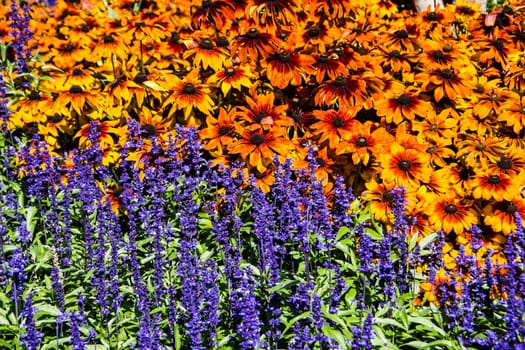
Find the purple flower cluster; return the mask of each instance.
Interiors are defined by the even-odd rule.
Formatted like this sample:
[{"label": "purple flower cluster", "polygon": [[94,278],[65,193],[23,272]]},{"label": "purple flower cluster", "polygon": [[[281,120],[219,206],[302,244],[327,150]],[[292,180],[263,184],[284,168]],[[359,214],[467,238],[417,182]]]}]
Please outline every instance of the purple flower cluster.
[{"label": "purple flower cluster", "polygon": [[33,305],[33,296],[30,291],[25,301],[23,310],[21,315],[25,321],[23,327],[22,327],[25,331],[20,338],[20,344],[26,347],[27,350],[35,350],[39,349],[43,335],[43,334],[36,329],[35,320],[35,313],[37,310]]}]

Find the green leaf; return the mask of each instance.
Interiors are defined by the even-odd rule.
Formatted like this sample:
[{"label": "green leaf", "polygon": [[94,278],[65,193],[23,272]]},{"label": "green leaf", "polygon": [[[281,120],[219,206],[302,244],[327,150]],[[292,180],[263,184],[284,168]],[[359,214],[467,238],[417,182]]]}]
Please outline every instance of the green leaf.
[{"label": "green leaf", "polygon": [[387,318],[382,318],[374,317],[374,321],[376,324],[383,325],[389,325],[408,331],[408,330],[409,329],[399,322],[393,319]]},{"label": "green leaf", "polygon": [[425,318],[421,317],[418,317],[408,316],[408,322],[411,323],[415,323],[420,324],[426,327],[427,329],[432,330],[436,332],[445,337],[446,337],[446,332],[442,329],[440,328],[429,320]]},{"label": "green leaf", "polygon": [[54,316],[57,316],[62,315],[62,312],[56,307],[52,305],[46,304],[39,304],[34,306],[39,310],[39,314],[38,312],[37,317],[42,313]]}]

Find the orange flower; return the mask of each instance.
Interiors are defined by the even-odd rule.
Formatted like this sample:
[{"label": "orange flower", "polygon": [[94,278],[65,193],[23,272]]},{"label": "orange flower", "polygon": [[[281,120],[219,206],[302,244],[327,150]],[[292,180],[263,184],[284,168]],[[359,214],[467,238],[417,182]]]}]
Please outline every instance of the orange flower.
[{"label": "orange flower", "polygon": [[241,91],[242,87],[251,88],[253,84],[252,81],[255,77],[249,65],[231,65],[233,64],[225,64],[223,69],[219,70],[208,78],[207,83],[211,85],[211,84],[215,84],[216,86],[220,86],[222,93],[226,96],[232,88],[236,90]]},{"label": "orange flower", "polygon": [[472,109],[473,113],[478,115],[482,118],[489,116],[493,112],[498,114],[503,111],[502,106],[510,101],[510,100],[519,101],[519,96],[515,93],[508,91],[506,91],[500,88],[496,88],[485,92],[478,100],[474,105]]},{"label": "orange flower", "polygon": [[204,149],[209,150],[216,150],[219,154],[223,154],[223,150],[228,148],[234,140],[233,136],[235,129],[234,125],[237,114],[237,109],[234,107],[229,111],[222,107],[219,110],[219,114],[217,118],[211,115],[206,117],[206,127],[199,132],[200,137],[203,141]]},{"label": "orange flower", "polygon": [[414,52],[406,51],[401,51],[390,47],[386,47],[383,45],[379,45],[377,50],[372,53],[372,56],[383,69],[384,72],[390,72],[394,73],[401,72],[411,72],[413,68],[412,67],[418,60],[417,56]]},{"label": "orange flower", "polygon": [[277,38],[271,34],[267,33],[261,33],[259,29],[252,27],[244,34],[237,36],[232,43],[232,56],[238,55],[240,60],[244,63],[248,62],[248,57],[251,62],[256,62],[267,58],[270,52],[274,52],[279,46]]},{"label": "orange flower", "polygon": [[404,120],[414,120],[416,116],[425,116],[430,107],[430,104],[420,99],[417,94],[417,90],[413,88],[406,88],[403,92],[397,93],[386,93],[385,98],[375,102],[375,107],[379,116],[384,116],[387,123],[394,123],[397,125],[401,124]]},{"label": "orange flower", "polygon": [[273,159],[275,155],[281,156],[281,162],[291,149],[291,144],[285,135],[279,133],[273,129],[264,130],[262,129],[250,130],[246,129],[242,134],[240,139],[233,143],[229,154],[239,154],[243,160],[263,174],[269,165],[273,163]]},{"label": "orange flower", "polygon": [[224,26],[226,21],[235,19],[235,11],[233,5],[226,1],[218,0],[202,0],[201,6],[197,7],[197,9],[192,15],[192,25],[195,29],[202,27],[200,26],[204,24],[215,27],[217,30],[221,30]]},{"label": "orange flower", "polygon": [[521,131],[525,128],[525,102],[521,102],[519,99],[513,98],[504,103],[497,117],[497,121],[502,121],[512,128],[515,133],[519,135]]},{"label": "orange flower", "polygon": [[472,194],[474,198],[479,199],[502,201],[504,200],[511,201],[519,194],[520,184],[515,178],[503,173],[495,174],[490,174],[484,173],[476,176],[472,183]]},{"label": "orange flower", "polygon": [[240,123],[236,126],[240,133],[244,128],[255,129],[262,127],[270,127],[274,126],[278,128],[285,128],[293,125],[293,120],[286,115],[287,105],[275,106],[275,96],[272,92],[268,94],[261,94],[255,95],[253,99],[249,96],[245,97],[248,106],[243,106],[239,107],[238,119]]},{"label": "orange flower", "polygon": [[417,39],[419,36],[418,29],[417,25],[413,24],[409,24],[404,28],[397,30],[395,30],[385,35],[385,40],[384,45],[393,49],[401,51],[411,51],[417,49]]},{"label": "orange flower", "polygon": [[388,222],[392,220],[392,211],[391,213],[394,197],[393,189],[398,186],[392,183],[380,183],[373,179],[365,183],[366,189],[362,195],[363,200],[369,203],[371,211],[375,219],[381,222]]},{"label": "orange flower", "polygon": [[415,76],[417,80],[423,82],[422,87],[423,90],[428,92],[433,91],[434,99],[439,103],[444,96],[453,101],[458,97],[466,98],[469,95],[471,88],[469,81],[471,76],[461,75],[453,68],[444,68],[442,69],[432,70],[426,73],[421,73]]},{"label": "orange flower", "polygon": [[414,120],[412,126],[412,130],[417,133],[417,139],[421,144],[427,140],[434,140],[439,139],[450,140],[456,136],[457,130],[456,132],[459,116],[455,111],[450,109],[446,109],[437,114],[434,109],[430,109],[425,116],[425,118],[421,121]]},{"label": "orange flower", "polygon": [[343,106],[338,110],[331,109],[326,111],[318,110],[313,110],[313,115],[318,121],[311,125],[311,129],[315,130],[314,135],[320,138],[318,141],[320,144],[328,140],[328,145],[332,150],[336,149],[339,143],[345,140],[350,140],[354,128],[358,122],[354,120],[354,118],[357,112],[357,107],[347,107]]},{"label": "orange flower", "polygon": [[214,71],[218,71],[222,67],[229,55],[227,51],[223,48],[216,46],[210,38],[203,38],[197,42],[192,43],[188,49],[183,53],[183,58],[187,60],[193,57],[193,64],[197,66],[202,66],[203,69],[207,69],[210,68]]},{"label": "orange flower", "polygon": [[349,75],[345,76],[339,76],[335,79],[321,83],[315,90],[314,101],[317,106],[331,106],[337,103],[340,105],[345,105],[354,106],[364,102],[365,100],[366,83],[357,75]]},{"label": "orange flower", "polygon": [[484,223],[492,228],[496,232],[503,232],[506,236],[517,229],[515,219],[516,212],[523,218],[525,215],[525,201],[521,196],[517,196],[511,201],[493,201],[483,209]]},{"label": "orange flower", "polygon": [[280,53],[271,53],[267,59],[266,74],[271,84],[279,89],[283,89],[290,85],[296,86],[301,85],[303,79],[306,80],[308,74],[315,72],[312,65],[316,62],[310,55],[295,53],[292,48],[281,49]]},{"label": "orange flower", "polygon": [[339,154],[350,154],[350,156],[354,165],[361,163],[366,166],[369,163],[371,155],[375,155],[379,154],[379,143],[391,137],[384,128],[377,128],[371,132],[374,123],[366,122],[363,124],[358,124],[357,130],[353,131],[351,137],[345,142],[341,143],[337,150]]},{"label": "orange flower", "polygon": [[184,110],[184,117],[191,125],[199,124],[193,115],[190,119],[191,111],[198,110],[205,114],[211,114],[211,112],[214,107],[214,101],[210,95],[210,89],[206,84],[202,84],[198,78],[198,70],[194,70],[182,80],[176,80],[168,84],[172,85],[168,87],[171,93],[166,99],[163,104],[163,108],[164,108],[171,104],[168,114],[171,116],[177,110]]},{"label": "orange flower", "polygon": [[477,215],[467,202],[457,197],[454,192],[448,192],[447,194],[435,198],[433,202],[429,204],[429,220],[434,227],[435,230],[442,230],[446,233],[449,233],[453,231],[457,234],[461,234],[466,230],[470,228],[477,223]]},{"label": "orange flower", "polygon": [[330,79],[334,79],[338,76],[343,76],[347,74],[347,69],[344,65],[340,60],[338,55],[334,53],[330,55],[326,53],[314,56],[316,61],[313,65],[316,70],[315,77],[317,83],[323,82],[327,77]]},{"label": "orange flower", "polygon": [[485,170],[488,166],[488,162],[497,162],[505,149],[505,142],[501,139],[488,136],[485,137],[476,135],[466,134],[464,140],[457,142],[456,146],[458,150],[456,154],[456,158],[463,159],[468,166],[475,167],[481,166]]},{"label": "orange flower", "polygon": [[55,90],[53,91],[49,89],[48,90],[59,94],[54,102],[53,107],[53,113],[69,114],[70,111],[75,111],[78,115],[82,115],[84,110],[99,110],[101,105],[100,96],[89,90],[85,90],[78,85],[73,85],[67,90],[63,91]]},{"label": "orange flower", "polygon": [[428,154],[418,152],[417,150],[403,147],[395,142],[390,145],[390,152],[380,156],[382,168],[381,177],[385,182],[392,182],[398,185],[418,185],[422,182],[428,182],[431,171]]}]

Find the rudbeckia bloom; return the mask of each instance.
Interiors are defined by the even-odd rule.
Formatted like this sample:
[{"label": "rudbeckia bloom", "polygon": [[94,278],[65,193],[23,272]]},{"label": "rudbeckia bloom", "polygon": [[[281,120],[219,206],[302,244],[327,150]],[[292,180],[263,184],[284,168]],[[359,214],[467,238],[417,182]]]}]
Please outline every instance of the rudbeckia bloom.
[{"label": "rudbeckia bloom", "polygon": [[489,200],[493,199],[497,201],[504,201],[502,200],[512,201],[519,193],[520,185],[516,178],[503,173],[496,173],[492,174],[488,173],[484,173],[476,176],[472,182],[472,196],[477,199],[482,199]]},{"label": "rudbeckia bloom", "polygon": [[482,212],[484,216],[484,223],[492,228],[496,232],[501,232],[507,235],[516,230],[516,213],[519,213],[520,217],[525,218],[525,201],[521,196],[517,196],[511,201],[494,201],[485,207]]},{"label": "rudbeckia bloom", "polygon": [[241,65],[225,64],[224,67],[213,74],[207,79],[207,83],[211,85],[219,86],[224,96],[228,94],[232,88],[240,92],[243,86],[249,90],[253,85],[252,81],[255,77],[249,65]]},{"label": "rudbeckia bloom", "polygon": [[192,111],[197,110],[207,115],[211,114],[212,110],[214,107],[214,101],[210,95],[211,92],[209,88],[206,84],[202,84],[198,78],[198,70],[194,70],[181,80],[170,82],[168,88],[170,94],[163,103],[163,108],[165,108],[169,105],[171,105],[168,115],[173,115],[178,110],[184,110],[184,119],[188,121],[192,125],[196,125],[198,124],[194,117],[190,118]]},{"label": "rudbeckia bloom", "polygon": [[331,109],[326,111],[320,110],[313,110],[313,115],[318,121],[311,125],[311,129],[314,130],[313,135],[319,137],[318,141],[321,145],[324,141],[328,141],[328,146],[333,150],[337,149],[338,144],[344,140],[349,140],[355,127],[359,124],[354,118],[357,112],[357,107],[349,107],[343,106],[338,110]]},{"label": "rudbeckia bloom", "polygon": [[432,170],[429,166],[429,158],[428,154],[422,154],[416,150],[405,148],[394,142],[390,147],[390,152],[381,155],[381,163],[383,171],[381,173],[381,178],[387,182],[392,182],[398,185],[418,185],[422,182],[428,182],[429,177]]},{"label": "rudbeckia bloom", "polygon": [[384,140],[392,136],[383,128],[377,128],[372,131],[373,123],[371,122],[366,122],[363,124],[359,124],[355,127],[351,137],[345,142],[341,143],[337,150],[337,155],[345,154],[349,155],[354,165],[361,163],[367,166],[371,158],[371,156],[379,154],[379,148],[380,140]]},{"label": "rudbeckia bloom", "polygon": [[423,82],[422,90],[429,92],[433,91],[434,99],[439,103],[443,97],[446,97],[452,101],[458,96],[462,98],[468,97],[470,93],[471,87],[469,82],[470,78],[469,76],[460,75],[454,68],[444,68],[442,69],[433,70],[426,73],[421,73],[416,76],[417,80]]},{"label": "rudbeckia bloom", "polygon": [[396,73],[400,72],[404,73],[412,71],[418,60],[418,56],[414,52],[410,51],[401,51],[390,47],[386,47],[383,45],[378,45],[377,50],[371,53],[372,57],[376,62],[376,63],[382,67],[384,72]]},{"label": "rudbeckia bloom", "polygon": [[233,107],[228,111],[222,107],[219,110],[219,114],[217,118],[211,115],[206,117],[206,127],[200,130],[199,133],[201,139],[204,145],[204,149],[211,151],[215,151],[219,154],[224,154],[223,150],[227,149],[234,140],[235,126],[235,121],[237,114],[237,108]]},{"label": "rudbeckia bloom", "polygon": [[54,90],[48,90],[59,94],[54,102],[53,107],[53,113],[69,114],[71,110],[75,111],[78,115],[82,115],[84,110],[99,110],[101,104],[100,95],[95,95],[91,90],[85,90],[78,85],[72,85],[69,89],[64,91]]},{"label": "rudbeckia bloom", "polygon": [[291,144],[284,134],[282,134],[273,129],[264,130],[262,129],[250,130],[246,129],[242,134],[240,139],[232,144],[230,151],[230,154],[238,154],[251,166],[255,168],[260,172],[263,173],[269,165],[273,163],[273,159],[275,155],[281,156],[280,157],[281,162],[291,149]]},{"label": "rudbeckia bloom", "polygon": [[489,91],[485,91],[485,93],[479,97],[477,101],[472,108],[473,113],[477,114],[482,118],[489,116],[493,112],[498,114],[504,109],[500,108],[510,100],[519,101],[519,97],[516,93],[504,90],[505,89],[497,88]]},{"label": "rudbeckia bloom", "polygon": [[228,56],[228,52],[223,48],[217,47],[214,43],[210,38],[202,38],[183,53],[183,58],[187,60],[193,57],[192,61],[194,65],[198,66],[201,65],[203,69],[211,68],[215,71],[219,70],[222,67]]},{"label": "rudbeckia bloom", "polygon": [[404,28],[398,29],[386,34],[385,37],[384,45],[393,49],[401,51],[412,51],[417,49],[417,39],[419,36],[417,25],[413,24],[409,24]]},{"label": "rudbeckia bloom", "polygon": [[103,35],[101,39],[93,48],[92,55],[93,55],[93,59],[97,61],[101,59],[105,59],[110,60],[114,58],[121,60],[126,59],[129,53],[129,48],[122,40],[120,36],[113,32],[108,33]]},{"label": "rudbeckia bloom", "polygon": [[503,139],[488,136],[484,137],[475,135],[467,134],[464,139],[457,142],[456,146],[458,150],[456,154],[456,158],[461,159],[465,162],[465,164],[474,168],[481,166],[485,170],[488,166],[488,162],[497,162],[505,149],[505,144]]},{"label": "rudbeckia bloom", "polygon": [[459,117],[454,110],[446,109],[437,114],[434,109],[430,109],[421,121],[415,119],[412,124],[412,130],[417,133],[417,138],[418,142],[423,143],[429,140],[443,139],[444,140],[450,140],[456,136],[457,132],[457,126]]},{"label": "rudbeckia bloom", "polygon": [[32,89],[27,96],[21,98],[10,106],[10,108],[14,113],[9,116],[9,128],[22,127],[31,123],[40,122],[44,122],[46,118],[46,114],[50,114],[50,110],[53,105],[53,100],[51,95],[37,91]]},{"label": "rudbeckia bloom", "polygon": [[285,105],[275,105],[275,96],[272,92],[267,94],[258,94],[253,97],[247,96],[245,98],[248,105],[239,107],[237,119],[239,122],[237,128],[239,132],[246,128],[250,130],[269,127],[286,128],[293,125],[293,120],[285,114],[289,106]]},{"label": "rudbeckia bloom", "polygon": [[270,52],[274,52],[279,46],[277,38],[271,34],[267,33],[262,33],[258,28],[252,27],[246,33],[236,37],[233,42],[231,52],[234,57],[238,55],[239,59],[244,63],[248,62],[248,57],[251,62],[256,62],[267,58]]},{"label": "rudbeckia bloom", "polygon": [[384,116],[387,123],[394,123],[397,125],[401,124],[404,120],[414,120],[416,116],[425,116],[427,111],[432,107],[428,103],[420,99],[417,94],[417,90],[407,88],[406,90],[400,93],[386,93],[385,98],[375,102],[375,107],[378,116]]},{"label": "rudbeckia bloom", "polygon": [[467,202],[458,198],[454,192],[448,192],[447,194],[437,197],[433,202],[429,204],[429,222],[433,225],[435,230],[442,230],[446,233],[449,233],[453,231],[457,234],[461,234],[478,222],[477,213],[470,206]]},{"label": "rudbeckia bloom", "polygon": [[347,69],[344,65],[339,59],[337,54],[334,53],[330,55],[326,54],[322,54],[315,56],[315,62],[313,65],[314,69],[316,70],[315,75],[316,82],[319,83],[323,82],[327,77],[330,79],[334,79],[338,76],[343,76],[347,74]]},{"label": "rudbeckia bloom", "polygon": [[77,133],[74,137],[76,140],[78,137],[79,146],[83,148],[87,148],[92,146],[92,142],[88,138],[91,128],[96,128],[98,132],[99,136],[97,141],[101,149],[105,150],[112,147],[116,144],[114,137],[122,134],[121,130],[118,127],[120,120],[114,120],[112,121],[92,121],[84,125]]},{"label": "rudbeckia bloom", "polygon": [[201,4],[192,15],[192,26],[196,29],[200,28],[203,24],[216,27],[219,32],[225,25],[226,21],[235,19],[235,11],[233,6],[229,1],[213,0],[202,0]]},{"label": "rudbeckia bloom", "polygon": [[510,127],[511,127],[514,132],[519,135],[521,131],[525,128],[525,101],[521,102],[517,98],[512,98],[504,103],[504,104],[500,110],[500,112],[497,116],[497,120],[504,122]]},{"label": "rudbeckia bloom", "polygon": [[309,55],[296,53],[291,47],[286,49],[282,49],[279,53],[273,53],[268,56],[266,68],[266,75],[272,85],[280,89],[284,89],[289,85],[297,86],[302,84],[303,79],[306,80],[308,74],[314,73],[313,65],[315,62],[314,58]]},{"label": "rudbeckia bloom", "polygon": [[501,172],[510,175],[514,177],[520,177],[525,175],[525,151],[523,148],[519,147],[510,146],[500,157],[496,162],[490,162],[488,167],[489,171],[496,172]]},{"label": "rudbeckia bloom", "polygon": [[326,81],[319,85],[315,90],[314,101],[317,106],[331,106],[337,103],[340,105],[345,105],[354,106],[364,102],[365,101],[366,87],[366,83],[357,75],[349,75],[345,76],[339,76],[335,79]]}]

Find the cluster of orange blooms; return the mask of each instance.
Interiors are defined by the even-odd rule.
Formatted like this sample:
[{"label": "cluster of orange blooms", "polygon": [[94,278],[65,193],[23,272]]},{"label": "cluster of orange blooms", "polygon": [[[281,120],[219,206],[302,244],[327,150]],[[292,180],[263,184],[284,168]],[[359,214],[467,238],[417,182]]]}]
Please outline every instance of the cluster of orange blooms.
[{"label": "cluster of orange blooms", "polygon": [[[146,147],[130,157],[138,162],[147,154],[152,137],[163,138],[175,123],[196,126],[213,165],[243,160],[262,188],[267,190],[274,180],[275,159],[291,158],[296,168],[307,167],[307,156],[310,146],[319,165],[316,172],[329,195],[335,175],[343,175],[347,183],[369,203],[376,219],[387,224],[391,219],[392,188],[401,185],[406,187],[408,212],[415,232],[425,235],[440,229],[449,235],[449,247],[469,241],[467,229],[475,223],[483,227],[487,248],[498,249],[515,226],[515,212],[525,218],[525,142],[525,53],[525,8],[514,1],[483,15],[476,4],[460,0],[455,4],[418,13],[402,11],[389,0],[328,1],[268,0],[137,1],[125,0],[60,0],[54,8],[33,7],[31,27],[35,36],[30,49],[39,56],[29,64],[39,78],[11,104],[10,128],[40,133],[58,153],[74,146],[88,147],[87,130],[95,124],[101,133],[100,143],[108,165],[119,161],[118,153],[127,140],[127,117],[139,121]],[[0,22],[1,40],[9,42],[9,20]],[[0,8],[0,16],[8,18],[8,8]]]}]

